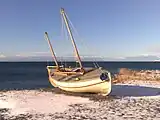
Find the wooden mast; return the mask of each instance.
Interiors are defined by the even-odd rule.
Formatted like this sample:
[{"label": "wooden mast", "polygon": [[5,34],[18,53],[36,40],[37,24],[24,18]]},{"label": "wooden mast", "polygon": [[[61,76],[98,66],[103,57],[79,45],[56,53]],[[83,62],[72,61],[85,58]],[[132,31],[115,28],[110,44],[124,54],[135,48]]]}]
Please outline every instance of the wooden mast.
[{"label": "wooden mast", "polygon": [[57,59],[53,50],[51,43],[49,39],[48,34],[49,33],[45,32],[45,37],[48,42],[50,49],[50,50],[52,54],[52,56],[54,60],[57,67],[57,69],[59,69],[59,65],[58,64]]},{"label": "wooden mast", "polygon": [[80,57],[78,51],[78,50],[75,43],[71,30],[69,25],[68,22],[65,12],[63,8],[61,8],[61,13],[63,17],[64,21],[66,25],[66,27],[67,29],[71,40],[76,54],[77,59],[78,57],[79,66],[80,64],[80,69],[83,70],[83,72],[84,72]]}]

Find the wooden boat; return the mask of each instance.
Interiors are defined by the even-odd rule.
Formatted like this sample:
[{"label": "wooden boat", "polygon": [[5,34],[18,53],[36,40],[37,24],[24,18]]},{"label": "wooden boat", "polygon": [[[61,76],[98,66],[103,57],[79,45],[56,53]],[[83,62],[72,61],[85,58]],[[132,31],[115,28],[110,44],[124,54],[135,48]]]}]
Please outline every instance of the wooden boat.
[{"label": "wooden boat", "polygon": [[67,29],[69,35],[73,45],[77,60],[78,60],[79,66],[80,67],[73,67],[75,68],[61,66],[58,64],[57,59],[54,52],[50,41],[47,32],[45,32],[45,37],[48,42],[52,56],[54,60],[55,64],[55,66],[47,66],[47,69],[50,83],[55,87],[57,87],[63,90],[73,92],[78,92],[95,93],[99,93],[103,95],[108,95],[111,91],[111,76],[110,72],[106,70],[101,67],[97,68],[91,67],[93,68],[87,68],[82,65],[81,59],[76,45],[70,28],[68,21],[68,17],[66,17],[66,14],[63,8],[61,8],[61,14]]}]

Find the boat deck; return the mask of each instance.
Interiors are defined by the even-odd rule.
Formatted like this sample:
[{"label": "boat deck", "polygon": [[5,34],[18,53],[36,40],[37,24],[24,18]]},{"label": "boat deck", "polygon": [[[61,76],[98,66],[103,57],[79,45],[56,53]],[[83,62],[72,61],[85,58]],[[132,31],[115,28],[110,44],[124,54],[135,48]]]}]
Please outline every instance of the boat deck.
[{"label": "boat deck", "polygon": [[56,70],[52,69],[51,71],[52,77],[51,75],[52,78],[57,80],[60,81],[76,81],[74,80],[78,81],[81,80],[81,81],[85,80],[84,81],[88,80],[92,80],[92,78],[95,78],[100,76],[102,72],[102,70],[100,69],[91,69],[93,70],[89,69],[91,70],[88,69],[88,72],[87,72],[83,75],[78,74],[80,75],[67,75],[69,76],[55,75],[54,72]]}]

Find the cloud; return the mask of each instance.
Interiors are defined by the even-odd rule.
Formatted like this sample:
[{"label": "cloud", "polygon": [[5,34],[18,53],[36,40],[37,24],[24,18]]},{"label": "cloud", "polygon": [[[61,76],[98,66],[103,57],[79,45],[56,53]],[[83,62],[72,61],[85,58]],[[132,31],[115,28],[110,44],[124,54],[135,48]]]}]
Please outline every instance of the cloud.
[{"label": "cloud", "polygon": [[32,52],[28,53],[20,53],[14,56],[19,57],[30,57],[43,56],[49,56],[51,54],[48,52]]},{"label": "cloud", "polygon": [[49,52],[32,52],[31,54],[35,56],[48,56],[52,54]]},{"label": "cloud", "polygon": [[147,52],[154,53],[160,53],[160,45],[154,45],[150,46],[147,50]]},{"label": "cloud", "polygon": [[159,53],[157,52],[158,53],[153,52],[149,52],[141,55],[143,56],[147,56],[145,57],[150,56],[155,56],[160,57],[160,51]]},{"label": "cloud", "polygon": [[49,52],[33,52],[31,53],[40,54],[49,54]]},{"label": "cloud", "polygon": [[115,59],[125,59],[125,57],[112,57]]},{"label": "cloud", "polygon": [[24,54],[18,54],[14,56],[18,57],[30,57],[28,55]]},{"label": "cloud", "polygon": [[2,54],[0,54],[0,58],[6,58],[6,56]]}]

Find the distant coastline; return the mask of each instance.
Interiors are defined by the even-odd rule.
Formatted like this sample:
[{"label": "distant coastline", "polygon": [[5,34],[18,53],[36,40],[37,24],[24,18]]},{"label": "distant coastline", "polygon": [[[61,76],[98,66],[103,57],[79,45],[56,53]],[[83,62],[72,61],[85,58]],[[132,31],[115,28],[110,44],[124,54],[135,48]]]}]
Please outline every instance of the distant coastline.
[{"label": "distant coastline", "polygon": [[[114,63],[120,62],[124,62],[125,63],[129,62],[144,63],[142,62],[148,63],[146,62],[151,63],[155,63],[153,62],[157,63],[160,62],[160,61],[145,60],[95,60],[97,61],[91,60],[82,60],[82,62],[116,62]],[[55,62],[52,60],[0,60],[0,62]],[[58,60],[59,64],[61,62],[76,62],[76,60],[60,60],[62,61]]]},{"label": "distant coastline", "polygon": [[[160,62],[160,57],[155,55],[154,57],[154,55],[150,55],[146,56],[143,55],[141,56],[124,57],[104,57],[94,56],[96,57],[88,56],[81,56],[81,60],[85,62],[90,61],[88,62],[93,61],[100,61],[111,62],[109,61],[114,62]],[[0,62],[9,62],[11,61],[18,62],[16,61],[20,62],[22,61],[26,62],[30,61],[28,62],[36,62],[34,61],[38,62],[41,61],[39,62],[51,61],[53,60],[51,56],[28,56],[24,57],[20,56],[16,57],[17,56],[7,56],[9,57],[5,56],[7,57],[0,58]],[[64,57],[57,57],[57,60],[60,61],[65,61],[70,62],[75,61],[75,57],[71,56],[66,56]]]},{"label": "distant coastline", "polygon": [[[104,60],[106,61],[86,61],[88,60],[84,61],[86,60],[82,61],[82,63],[85,62],[99,62],[97,63],[101,62],[105,62],[110,63],[110,62],[115,63],[160,63],[160,61],[130,61],[132,60],[128,61],[110,61]],[[42,60],[37,61],[35,60],[36,61],[33,60],[24,61],[26,60],[17,61],[19,60],[15,61],[11,61],[11,60],[6,61],[8,60],[1,61],[0,59],[0,63],[5,63],[9,62],[13,63],[11,62],[15,63],[13,62],[18,63],[19,62],[24,63],[28,63],[26,62],[30,63],[35,62],[44,63],[45,62],[54,63],[54,61],[50,60],[49,61],[45,60],[47,61],[44,60],[40,61]],[[62,61],[63,62],[70,62],[68,63],[72,62],[76,62],[72,60],[73,61]],[[60,63],[61,61],[57,61]]]}]

